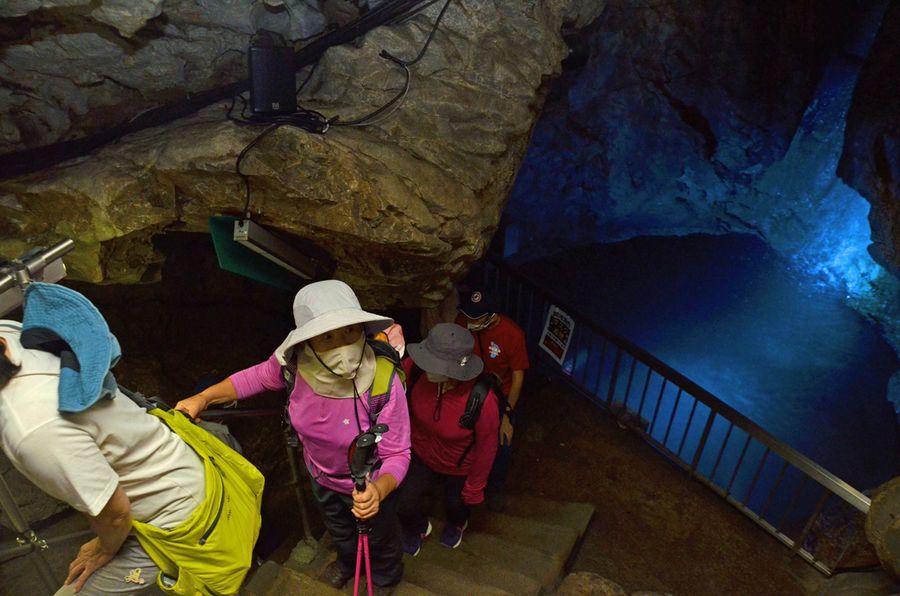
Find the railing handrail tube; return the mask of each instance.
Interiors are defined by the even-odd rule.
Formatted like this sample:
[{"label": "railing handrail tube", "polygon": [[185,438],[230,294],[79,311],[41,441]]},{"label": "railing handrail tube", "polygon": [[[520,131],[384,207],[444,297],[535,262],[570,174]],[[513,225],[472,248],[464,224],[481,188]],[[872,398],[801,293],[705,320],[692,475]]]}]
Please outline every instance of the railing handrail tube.
[{"label": "railing handrail tube", "polygon": [[665,378],[669,380],[709,407],[713,411],[722,415],[823,486],[863,513],[867,513],[871,502],[868,497],[803,454],[773,436],[751,420],[699,385],[637,345],[593,321],[579,309],[567,301],[500,259],[491,258],[491,264],[529,286],[544,297],[548,302],[558,306],[581,324],[604,337]]}]

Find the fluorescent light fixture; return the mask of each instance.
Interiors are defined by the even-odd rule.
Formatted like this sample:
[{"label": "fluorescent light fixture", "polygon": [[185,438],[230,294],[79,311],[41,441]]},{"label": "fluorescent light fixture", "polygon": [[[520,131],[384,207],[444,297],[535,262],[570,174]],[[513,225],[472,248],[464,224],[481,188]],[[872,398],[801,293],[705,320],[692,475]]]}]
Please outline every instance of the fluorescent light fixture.
[{"label": "fluorescent light fixture", "polygon": [[240,244],[302,278],[310,281],[315,280],[322,267],[319,260],[307,255],[256,223],[248,219],[235,221],[233,240]]},{"label": "fluorescent light fixture", "polygon": [[38,248],[29,251],[17,259],[10,262],[0,263],[0,317],[4,316],[22,304],[24,300],[23,290],[31,281],[38,281],[48,283],[54,283],[66,276],[66,268],[61,258],[74,248],[74,241],[66,239],[48,248]]}]

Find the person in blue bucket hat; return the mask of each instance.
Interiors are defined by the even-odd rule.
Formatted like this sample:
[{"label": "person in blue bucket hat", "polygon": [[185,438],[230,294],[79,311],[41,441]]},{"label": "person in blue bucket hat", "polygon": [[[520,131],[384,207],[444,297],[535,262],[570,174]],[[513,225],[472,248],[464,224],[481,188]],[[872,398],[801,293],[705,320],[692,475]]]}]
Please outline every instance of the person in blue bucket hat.
[{"label": "person in blue bucket hat", "polygon": [[[110,369],[121,358],[120,346],[97,309],[83,295],[62,286],[35,282],[27,285],[22,323],[0,319],[0,444],[13,465],[40,489],[86,515],[95,537],[83,544],[71,564],[63,586],[56,592],[57,596],[146,593],[213,594],[207,582],[178,561],[161,555],[163,542],[183,531],[186,537],[203,518],[217,503],[210,489],[212,478],[208,455],[180,435],[170,419],[164,425],[159,409],[148,411],[121,392]],[[215,574],[228,576],[231,588],[214,593],[236,593],[253,559],[251,552],[259,527],[257,502],[256,519],[237,528],[224,521],[219,532],[238,533],[248,543],[240,556],[228,553],[217,562]],[[228,517],[241,517],[230,501]],[[173,420],[193,427],[180,413],[169,412],[184,420]],[[210,552],[218,556],[224,549],[211,545]]]}]

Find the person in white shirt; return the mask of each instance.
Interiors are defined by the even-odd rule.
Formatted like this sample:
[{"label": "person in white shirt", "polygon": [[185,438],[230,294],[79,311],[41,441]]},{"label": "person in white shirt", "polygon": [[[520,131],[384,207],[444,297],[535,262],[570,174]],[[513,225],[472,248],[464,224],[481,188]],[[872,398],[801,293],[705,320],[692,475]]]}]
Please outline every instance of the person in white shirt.
[{"label": "person in white shirt", "polygon": [[193,450],[159,420],[117,391],[114,398],[102,400],[80,413],[62,413],[58,409],[59,358],[47,352],[25,348],[20,344],[21,326],[18,322],[0,320],[0,444],[13,465],[40,489],[87,515],[96,537],[84,544],[70,565],[67,578],[57,594],[117,594],[159,590],[154,586],[159,570],[131,533],[132,519],[168,530],[186,520],[205,497],[205,476],[203,463]]}]

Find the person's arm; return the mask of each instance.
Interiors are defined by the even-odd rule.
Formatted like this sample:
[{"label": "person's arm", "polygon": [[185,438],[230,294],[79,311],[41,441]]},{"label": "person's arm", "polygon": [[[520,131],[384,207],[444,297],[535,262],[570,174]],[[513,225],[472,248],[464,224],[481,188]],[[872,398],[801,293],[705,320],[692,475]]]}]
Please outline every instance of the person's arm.
[{"label": "person's arm", "polygon": [[406,395],[401,382],[395,376],[390,399],[378,416],[378,422],[387,424],[389,429],[378,444],[378,456],[382,462],[381,469],[374,474],[374,480],[368,483],[364,492],[353,491],[353,514],[360,519],[367,519],[377,514],[381,502],[400,485],[406,474],[411,457],[411,445],[409,415]]},{"label": "person's arm", "polygon": [[514,429],[510,415],[514,409],[518,401],[524,381],[524,370],[514,370],[511,374],[511,385],[509,394],[507,397],[507,404],[508,410],[503,412],[500,427],[500,442],[504,445],[510,445],[513,435]]},{"label": "person's arm", "polygon": [[515,409],[517,403],[523,386],[525,373],[524,370],[513,370],[511,374],[511,385],[509,393],[507,396],[507,401],[510,409]]},{"label": "person's arm", "polygon": [[74,560],[70,564],[67,578],[64,583],[68,585],[74,582],[73,591],[78,593],[93,573],[108,563],[118,552],[130,532],[132,525],[130,502],[122,487],[118,486],[107,503],[97,516],[89,516],[90,527],[97,534],[95,538],[82,545]]},{"label": "person's arm", "polygon": [[190,418],[194,419],[211,406],[224,403],[228,403],[237,399],[237,392],[230,378],[227,378],[222,381],[205,389],[199,393],[179,401],[174,408],[187,414]]},{"label": "person's arm", "polygon": [[210,406],[230,402],[236,399],[243,399],[267,390],[274,391],[284,389],[284,383],[281,372],[281,367],[274,353],[268,360],[233,374],[224,380],[207,388],[195,395],[180,401],[174,407],[184,412],[192,418],[196,418],[199,414]]},{"label": "person's arm", "polygon": [[463,502],[468,505],[476,505],[484,501],[484,490],[498,448],[499,414],[498,399],[492,390],[484,403],[475,430],[475,444],[472,449],[472,464],[465,481],[462,491]]},{"label": "person's arm", "polygon": [[387,498],[387,496],[397,488],[398,482],[391,473],[380,474],[373,482],[367,482],[365,490],[361,493],[355,489],[352,494],[353,502],[352,512],[354,516],[361,520],[368,519],[375,516],[380,509],[380,502]]}]

